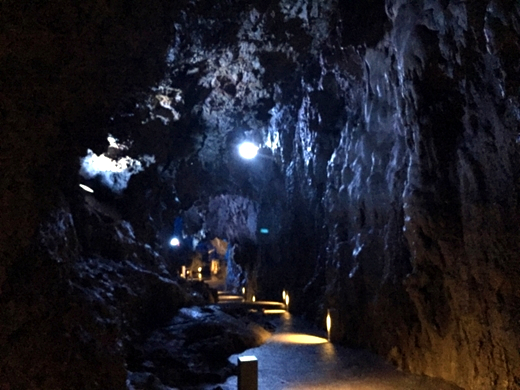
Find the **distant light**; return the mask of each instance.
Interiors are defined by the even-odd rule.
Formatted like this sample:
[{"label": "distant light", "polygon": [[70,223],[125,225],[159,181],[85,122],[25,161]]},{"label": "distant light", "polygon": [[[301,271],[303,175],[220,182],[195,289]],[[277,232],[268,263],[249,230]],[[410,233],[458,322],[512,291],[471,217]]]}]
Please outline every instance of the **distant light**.
[{"label": "distant light", "polygon": [[252,297],[252,302],[256,302],[256,297],[254,294]]},{"label": "distant light", "polygon": [[282,309],[266,309],[262,312],[265,314],[282,314],[286,313],[286,311]]},{"label": "distant light", "polygon": [[283,290],[282,294],[282,298],[285,303],[285,299],[287,292],[286,294],[286,290]]},{"label": "distant light", "polygon": [[180,240],[176,237],[175,237],[171,239],[170,244],[172,246],[176,247],[180,246]]},{"label": "distant light", "polygon": [[257,154],[259,147],[250,142],[245,142],[239,145],[239,153],[242,158],[247,159],[253,159]]},{"label": "distant light", "polygon": [[267,234],[269,233],[269,229],[265,228],[261,228],[260,231],[261,234]]},{"label": "distant light", "polygon": [[289,304],[290,300],[289,295],[287,292],[285,295],[285,299],[286,309],[288,312],[289,308]]},{"label": "distant light", "polygon": [[94,193],[94,190],[87,186],[82,184],[79,184],[80,188],[81,188],[85,191],[90,193]]},{"label": "distant light", "polygon": [[242,295],[245,295],[246,291],[246,288],[244,287],[242,287]]},{"label": "distant light", "polygon": [[200,273],[202,271],[202,267],[198,267],[198,272]]},{"label": "distant light", "polygon": [[327,339],[320,337],[315,336],[306,334],[288,333],[278,333],[280,334],[275,334],[271,336],[268,342],[275,342],[289,344],[323,344],[327,343]]}]

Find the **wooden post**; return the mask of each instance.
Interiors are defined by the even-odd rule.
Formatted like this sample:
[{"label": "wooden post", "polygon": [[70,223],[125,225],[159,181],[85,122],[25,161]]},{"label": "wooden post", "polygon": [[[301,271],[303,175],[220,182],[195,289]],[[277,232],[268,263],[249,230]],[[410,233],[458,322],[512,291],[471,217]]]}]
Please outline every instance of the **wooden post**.
[{"label": "wooden post", "polygon": [[238,390],[258,390],[258,362],[256,356],[244,356],[238,358]]}]

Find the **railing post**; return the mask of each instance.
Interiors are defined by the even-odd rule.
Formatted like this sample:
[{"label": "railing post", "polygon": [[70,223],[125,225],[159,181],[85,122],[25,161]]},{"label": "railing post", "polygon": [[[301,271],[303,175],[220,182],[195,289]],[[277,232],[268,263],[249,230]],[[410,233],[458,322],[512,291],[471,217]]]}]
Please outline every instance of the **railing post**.
[{"label": "railing post", "polygon": [[244,356],[238,358],[238,390],[258,390],[258,362],[256,356]]}]

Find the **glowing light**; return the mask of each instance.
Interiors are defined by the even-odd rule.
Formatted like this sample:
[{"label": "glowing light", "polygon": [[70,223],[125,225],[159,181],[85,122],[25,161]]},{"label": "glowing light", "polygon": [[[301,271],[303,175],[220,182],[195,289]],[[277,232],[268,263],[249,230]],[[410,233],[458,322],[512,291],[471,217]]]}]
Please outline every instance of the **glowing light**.
[{"label": "glowing light", "polygon": [[253,295],[252,298],[252,302],[256,302],[256,296]]},{"label": "glowing light", "polygon": [[198,272],[200,273],[202,271],[202,267],[198,267]]},{"label": "glowing light", "polygon": [[242,295],[245,295],[246,291],[246,288],[244,287],[242,287]]},{"label": "glowing light", "polygon": [[267,234],[269,233],[269,229],[265,228],[261,228],[260,231],[261,234]]},{"label": "glowing light", "polygon": [[284,289],[282,292],[282,298],[285,303],[286,294],[286,292]]},{"label": "glowing light", "polygon": [[87,186],[82,184],[78,184],[80,185],[78,186],[87,192],[92,193],[94,193],[94,190]]},{"label": "glowing light", "polygon": [[306,344],[310,345],[315,344],[324,344],[328,341],[324,338],[306,334],[288,333],[280,333],[278,334],[274,334],[267,342],[275,342],[287,344]]},{"label": "glowing light", "polygon": [[176,247],[180,246],[180,241],[177,237],[173,237],[170,242],[170,245]]},{"label": "glowing light", "polygon": [[326,323],[327,333],[327,337],[330,342],[331,321],[330,311],[328,309],[327,311]]},{"label": "glowing light", "polygon": [[259,147],[250,142],[245,142],[239,145],[239,153],[242,158],[247,159],[253,159],[257,154]]},{"label": "glowing light", "polygon": [[221,302],[225,301],[229,302],[230,301],[237,301],[242,302],[244,297],[227,294],[219,294],[218,297]]},{"label": "glowing light", "polygon": [[285,301],[286,309],[288,312],[289,308],[289,304],[290,300],[289,295],[287,292],[285,295]]},{"label": "glowing light", "polygon": [[282,314],[286,313],[286,311],[282,309],[266,309],[262,312],[265,314]]}]

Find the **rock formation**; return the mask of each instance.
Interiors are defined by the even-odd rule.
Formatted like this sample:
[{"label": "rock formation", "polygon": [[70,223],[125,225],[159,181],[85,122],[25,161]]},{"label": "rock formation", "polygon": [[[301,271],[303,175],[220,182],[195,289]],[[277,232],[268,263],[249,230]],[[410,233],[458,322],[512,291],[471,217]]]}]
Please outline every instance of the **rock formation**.
[{"label": "rock formation", "polygon": [[[520,3],[515,0],[417,0],[374,0],[363,2],[331,0],[211,1],[89,1],[77,4],[69,0],[28,4],[6,0],[0,3],[0,168],[0,389],[120,389],[139,374],[132,373],[136,344],[143,334],[168,338],[174,315],[184,306],[208,301],[208,297],[182,284],[175,276],[183,254],[167,247],[176,216],[185,218],[185,229],[228,240],[251,288],[260,296],[273,299],[284,288],[291,292],[292,309],[320,323],[331,310],[334,341],[371,349],[406,370],[449,380],[467,389],[520,389],[520,294],[515,286],[520,277],[520,166]],[[115,192],[97,176],[80,176],[80,161],[91,154],[133,158],[144,167]],[[236,155],[237,144],[246,139],[261,145],[257,158],[246,162]],[[95,190],[89,195],[77,186],[82,182]],[[121,146],[107,145],[108,134]]]}]

